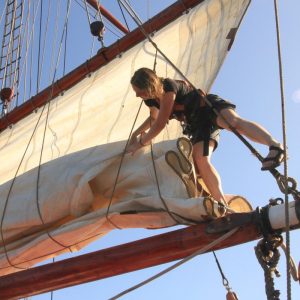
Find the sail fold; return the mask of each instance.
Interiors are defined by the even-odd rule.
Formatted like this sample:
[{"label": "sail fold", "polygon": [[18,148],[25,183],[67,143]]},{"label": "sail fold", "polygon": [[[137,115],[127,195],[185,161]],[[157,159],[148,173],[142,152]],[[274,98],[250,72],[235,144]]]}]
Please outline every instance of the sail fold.
[{"label": "sail fold", "polygon": [[[1,223],[0,274],[6,274],[17,271],[64,252],[76,250],[116,228],[159,228],[202,221],[204,213],[202,198],[189,198],[183,183],[165,161],[165,152],[175,148],[175,141],[181,134],[181,127],[172,120],[165,130],[154,140],[153,157],[149,147],[141,150],[134,156],[126,154],[122,160],[126,142],[133,127],[137,128],[149,114],[148,109],[143,105],[135,125],[134,120],[137,115],[140,101],[135,96],[129,84],[130,79],[135,70],[141,67],[152,68],[156,51],[149,42],[145,40],[87,77],[79,83],[19,122],[1,133],[0,138],[1,164],[0,185],[0,219]],[[195,85],[209,90],[223,62],[232,39],[227,37],[232,28],[237,28],[248,5],[250,0],[210,0],[203,2],[164,28],[154,33],[153,40],[169,58]],[[162,77],[179,78],[175,71],[159,56],[157,62],[157,73]],[[153,167],[155,163],[156,173]]]}]

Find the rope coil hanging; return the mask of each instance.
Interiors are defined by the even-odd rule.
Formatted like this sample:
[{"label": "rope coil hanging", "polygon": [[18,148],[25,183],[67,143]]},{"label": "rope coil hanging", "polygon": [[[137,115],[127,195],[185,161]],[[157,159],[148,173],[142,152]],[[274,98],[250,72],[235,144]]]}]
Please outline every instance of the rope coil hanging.
[{"label": "rope coil hanging", "polygon": [[274,280],[274,276],[279,277],[280,275],[277,269],[277,265],[279,261],[280,255],[278,248],[282,242],[282,236],[272,236],[274,237],[265,238],[258,242],[257,246],[255,248],[255,253],[258,260],[260,264],[264,271],[265,281],[265,287],[267,298],[269,300],[279,300],[280,292],[279,290],[275,290]]}]

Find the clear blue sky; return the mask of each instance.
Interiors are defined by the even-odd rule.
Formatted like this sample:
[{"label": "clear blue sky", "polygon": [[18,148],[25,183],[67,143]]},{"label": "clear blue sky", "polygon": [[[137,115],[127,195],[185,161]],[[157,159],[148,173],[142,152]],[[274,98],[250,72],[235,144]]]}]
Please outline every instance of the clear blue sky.
[{"label": "clear blue sky", "polygon": [[[281,111],[274,9],[273,1],[253,0],[242,23],[234,44],[212,88],[212,92],[219,94],[235,103],[239,114],[244,117],[264,125],[277,139],[282,140]],[[299,78],[300,62],[299,56],[300,50],[299,30],[300,26],[300,0],[279,0],[279,7],[284,79],[285,83],[284,89],[286,102],[287,138],[289,158],[288,163],[289,175],[300,181],[300,145],[299,132],[300,98],[300,82]],[[254,207],[266,205],[270,198],[283,197],[271,175],[260,171],[260,164],[243,144],[231,133],[223,132],[221,143],[213,158],[214,163],[221,175],[225,192],[243,195],[251,202]],[[159,279],[122,298],[131,300],[162,299],[218,299],[225,299],[225,291],[212,254],[205,254],[189,262]],[[241,300],[266,299],[265,293],[263,272],[255,257],[253,248],[257,243],[255,242],[216,252],[231,286]],[[54,292],[53,300],[106,299],[155,274],[173,263],[82,285]],[[116,230],[79,253],[86,253],[159,233],[162,231],[130,230],[118,231]],[[286,299],[286,273],[284,256],[282,254],[279,269],[282,275],[280,279],[275,279],[275,286],[281,290],[281,299]],[[300,258],[300,237],[298,232],[291,232],[291,253],[298,265]],[[130,1],[146,7],[150,3],[150,14],[175,1],[161,0],[157,1]],[[300,285],[292,282],[292,299],[300,299]],[[49,293],[32,298],[38,300],[51,298]],[[100,2],[113,11],[118,7],[111,9],[111,0]],[[78,50],[74,48],[74,66],[78,65],[75,57],[79,56]],[[266,153],[266,147],[256,146],[264,156]]]}]

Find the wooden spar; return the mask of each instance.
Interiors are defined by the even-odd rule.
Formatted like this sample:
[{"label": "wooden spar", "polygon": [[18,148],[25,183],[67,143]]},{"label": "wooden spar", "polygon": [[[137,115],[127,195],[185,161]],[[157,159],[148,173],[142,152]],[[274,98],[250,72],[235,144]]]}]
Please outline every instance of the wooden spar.
[{"label": "wooden spar", "polygon": [[[239,228],[233,235],[210,248],[207,252],[234,246],[261,238],[261,230],[267,234],[271,233],[275,230],[285,230],[285,204],[278,205],[257,208],[255,212],[231,214],[208,223],[204,223],[133,242],[68,259],[22,271],[1,277],[0,282],[0,299],[2,300],[22,298],[76,285],[110,277],[173,261],[184,258],[209,245],[223,235],[221,231]],[[300,228],[300,200],[289,202],[290,230]]]},{"label": "wooden spar", "polygon": [[[146,38],[138,28],[137,29],[129,33],[112,45],[100,51],[100,53],[84,63],[50,86],[39,93],[23,104],[17,107],[12,111],[4,116],[0,121],[0,132],[11,125],[16,123],[52,99],[56,97],[61,93],[70,88],[85,78],[88,74],[97,70],[108,63],[122,53],[133,47]],[[176,19],[181,16],[184,11],[195,6],[204,1],[205,0],[180,0],[161,12],[144,24],[144,29],[149,33],[157,31]]]},{"label": "wooden spar", "polygon": [[100,10],[101,14],[105,17],[114,25],[120,30],[124,33],[126,34],[129,32],[127,28],[121,23],[107,10],[101,5],[99,5],[97,0],[87,0],[87,1],[96,11]]},{"label": "wooden spar", "polygon": [[[45,265],[1,277],[0,284],[0,298],[1,300],[22,298],[84,283],[130,272],[180,259],[188,256],[219,238],[223,234],[206,234],[205,231],[207,224],[201,224],[182,229],[114,247]],[[209,250],[210,251],[224,248],[259,239],[260,233],[254,224],[244,226],[228,239]]]}]

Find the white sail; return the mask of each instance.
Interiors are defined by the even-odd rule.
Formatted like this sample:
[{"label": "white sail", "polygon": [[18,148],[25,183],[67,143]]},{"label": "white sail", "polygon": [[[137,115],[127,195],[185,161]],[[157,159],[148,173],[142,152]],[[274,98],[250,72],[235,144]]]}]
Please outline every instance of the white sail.
[{"label": "white sail", "polygon": [[[167,128],[156,138],[153,148],[156,175],[154,171],[150,147],[141,150],[135,156],[125,155],[114,191],[114,187],[124,148],[137,114],[140,101],[135,97],[129,82],[134,71],[143,66],[152,68],[156,51],[148,41],[144,41],[92,74],[45,106],[1,133],[0,138],[1,159],[0,190],[1,231],[0,266],[0,274],[6,274],[27,268],[38,262],[67,251],[78,249],[114,229],[134,227],[157,228],[174,225],[178,222],[200,221],[204,212],[201,198],[188,198],[184,184],[166,164],[164,156],[166,151],[175,148],[175,141],[181,134],[181,129],[177,122],[171,121]],[[226,37],[233,29],[237,28],[250,0],[209,0],[200,4],[163,29],[154,33],[153,40],[169,58],[195,85],[205,89],[209,89],[227,53],[228,46],[232,41]],[[157,72],[160,76],[178,78],[176,72],[159,55],[157,66]],[[148,109],[143,105],[137,121],[136,127],[149,115]],[[174,220],[166,210],[166,206],[176,216]],[[158,191],[156,177],[157,175],[161,196]],[[111,198],[112,202],[108,211]]]}]

